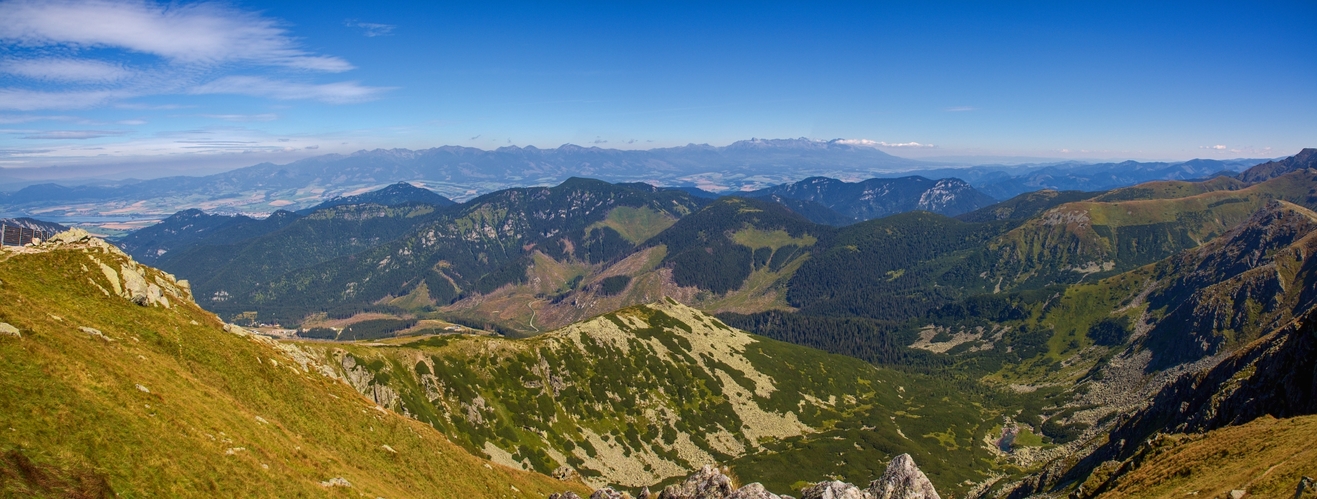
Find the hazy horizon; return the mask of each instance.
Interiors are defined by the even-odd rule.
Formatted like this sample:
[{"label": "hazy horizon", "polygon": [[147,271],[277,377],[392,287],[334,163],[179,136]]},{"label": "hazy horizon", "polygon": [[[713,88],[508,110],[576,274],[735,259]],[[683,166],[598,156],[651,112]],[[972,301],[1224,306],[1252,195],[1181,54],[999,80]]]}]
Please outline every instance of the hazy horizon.
[{"label": "hazy horizon", "polygon": [[1317,80],[1316,6],[1309,1],[1240,6],[1191,4],[1031,5],[895,4],[764,5],[716,4],[617,5],[509,3],[471,5],[232,2],[0,1],[0,45],[0,168],[52,166],[170,171],[174,174],[206,174],[265,162],[284,163],[327,153],[452,145],[490,149],[510,145],[552,148],[565,144],[635,150],[699,143],[722,145],[753,137],[867,140],[885,152],[904,158],[1028,158],[1089,161],[1272,158],[1293,154],[1317,138],[1317,97],[1309,83]]},{"label": "hazy horizon", "polygon": [[[260,154],[254,154],[190,157],[180,163],[174,159],[157,157],[123,161],[115,163],[81,163],[18,167],[0,167],[0,177],[20,181],[25,184],[43,181],[81,183],[101,181],[146,180],[175,176],[206,176],[264,164],[285,165],[308,159],[333,155],[348,156],[378,151],[399,150],[417,151],[447,147],[465,147],[490,152],[505,148],[534,148],[548,150],[571,146],[590,148],[637,151],[644,151],[696,146],[726,147],[740,140],[725,144],[691,143],[682,145],[627,149],[594,145],[586,145],[567,143],[552,147],[540,147],[532,144],[489,147],[467,146],[448,144],[419,148],[387,148],[361,149],[339,153],[322,152],[290,158],[286,156],[273,156],[262,159]],[[1246,160],[1262,161],[1288,156],[1293,152],[1271,157],[1236,157],[1204,158],[1200,156],[1169,159],[1120,157],[1112,158],[1081,158],[974,155],[913,156],[871,147],[893,157],[921,161],[925,164],[906,169],[897,169],[892,172],[908,172],[915,174],[923,170],[1000,166],[1023,167],[1069,162],[1094,164],[1117,163],[1125,161],[1174,163],[1199,159],[1209,159],[1225,161]],[[809,139],[818,142],[829,142],[823,139]]]}]

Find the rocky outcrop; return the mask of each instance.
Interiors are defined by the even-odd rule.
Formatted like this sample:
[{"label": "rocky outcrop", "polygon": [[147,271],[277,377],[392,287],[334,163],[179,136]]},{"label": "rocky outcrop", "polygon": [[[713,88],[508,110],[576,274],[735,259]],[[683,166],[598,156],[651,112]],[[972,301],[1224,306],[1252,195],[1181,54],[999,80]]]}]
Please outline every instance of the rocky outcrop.
[{"label": "rocky outcrop", "polygon": [[731,496],[736,490],[730,478],[722,473],[718,468],[706,465],[689,477],[681,484],[668,486],[658,495],[659,499],[723,499]]},{"label": "rocky outcrop", "polygon": [[[89,256],[94,264],[90,269],[84,265],[84,270],[90,273],[92,268],[99,268],[101,277],[108,281],[109,288],[102,287],[93,277],[92,282],[108,295],[117,295],[142,306],[171,307],[171,298],[183,302],[192,301],[190,285],[187,280],[178,280],[171,274],[142,266],[116,247],[82,229],[75,228],[57,234],[41,244],[23,248],[6,248],[10,251],[22,253],[39,253],[60,249],[80,249]],[[114,260],[121,260],[118,270],[98,258],[98,254],[103,258],[107,256]]]},{"label": "rocky outcrop", "polygon": [[927,477],[917,466],[910,454],[900,454],[890,461],[883,475],[878,479],[871,482],[869,489],[862,489],[854,485],[838,481],[820,482],[802,489],[802,499],[941,499]]},{"label": "rocky outcrop", "polygon": [[341,477],[335,477],[328,480],[321,482],[320,485],[327,488],[336,487],[350,488],[352,485],[349,481]]},{"label": "rocky outcrop", "polygon": [[790,499],[790,496],[779,496],[767,491],[760,483],[751,483],[735,491],[732,495],[728,496],[728,499]]},{"label": "rocky outcrop", "polygon": [[909,454],[901,454],[890,462],[881,478],[871,483],[870,491],[875,499],[940,499],[940,497],[927,477],[916,465]]},{"label": "rocky outcrop", "polygon": [[861,489],[855,485],[833,480],[835,481],[821,482],[817,483],[802,489],[802,499],[873,499],[873,495],[869,491]]},{"label": "rocky outcrop", "polygon": [[[869,489],[862,489],[852,484],[839,481],[818,482],[801,489],[802,499],[941,499],[932,484],[908,454],[902,454],[891,460],[882,476],[871,483]],[[789,496],[778,495],[768,491],[759,483],[752,483],[739,488],[735,487],[731,478],[716,467],[706,465],[682,483],[668,486],[658,495],[658,499],[793,499]],[[631,498],[626,494],[606,487],[591,494],[590,499],[614,499]],[[569,492],[562,494],[552,494],[548,499],[569,499]],[[648,488],[641,493],[642,498],[648,498]]]},{"label": "rocky outcrop", "polygon": [[0,336],[10,336],[22,339],[21,338],[22,336],[18,328],[7,323],[0,322]]}]

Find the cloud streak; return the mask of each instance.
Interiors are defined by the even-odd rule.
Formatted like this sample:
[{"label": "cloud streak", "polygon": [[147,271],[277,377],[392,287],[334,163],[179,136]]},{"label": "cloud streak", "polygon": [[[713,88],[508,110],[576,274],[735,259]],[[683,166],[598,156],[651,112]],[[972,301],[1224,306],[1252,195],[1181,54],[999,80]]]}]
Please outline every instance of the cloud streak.
[{"label": "cloud streak", "polygon": [[287,100],[312,99],[335,104],[360,102],[372,100],[388,88],[362,86],[356,81],[339,82],[323,84],[312,84],[272,79],[256,76],[228,76],[191,88],[188,93],[199,94],[236,94]]},{"label": "cloud streak", "polygon": [[10,60],[0,64],[0,72],[36,80],[87,83],[103,83],[121,80],[133,75],[131,71],[120,65],[88,59],[45,58],[24,60]]},{"label": "cloud streak", "polygon": [[367,37],[390,36],[396,26],[387,24],[373,23],[357,22],[353,20],[345,21],[345,26],[359,28],[363,29],[363,35]]},{"label": "cloud streak", "polygon": [[293,38],[273,20],[211,3],[158,5],[145,2],[114,2],[99,0],[81,0],[47,1],[17,0],[0,4],[0,18],[7,20],[0,24],[0,39],[28,46],[61,46],[75,48],[119,48],[139,53],[155,55],[177,63],[192,64],[218,64],[232,62],[244,62],[316,71],[343,72],[353,67],[341,58],[313,54],[299,48]]},{"label": "cloud streak", "polygon": [[839,139],[833,142],[851,145],[874,147],[897,148],[935,148],[935,144],[926,144],[917,142],[891,143],[883,141],[875,141],[867,139]]},{"label": "cloud streak", "polygon": [[[162,95],[233,94],[281,100],[312,100],[334,104],[354,103],[372,100],[389,88],[365,86],[356,81],[316,82],[316,73],[337,73],[354,69],[345,59],[309,52],[278,21],[216,3],[162,4],[147,0],[116,2],[101,0],[0,0],[0,54],[0,73],[13,76],[0,91],[0,109],[27,111],[46,109],[84,109],[110,105],[131,106],[130,99]],[[387,32],[386,25],[372,26],[368,29]]]},{"label": "cloud streak", "polygon": [[127,89],[103,90],[48,91],[5,88],[0,88],[0,109],[7,109],[23,111],[28,111],[44,109],[76,109],[93,107],[105,104],[115,100],[120,100],[139,96],[139,92]]},{"label": "cloud streak", "polygon": [[125,135],[129,132],[116,130],[48,130],[46,131],[34,131],[19,138],[26,139],[53,140],[82,140],[113,136]]},{"label": "cloud streak", "polygon": [[203,114],[202,117],[234,122],[266,122],[278,119],[278,115],[271,113],[265,113],[261,114]]}]

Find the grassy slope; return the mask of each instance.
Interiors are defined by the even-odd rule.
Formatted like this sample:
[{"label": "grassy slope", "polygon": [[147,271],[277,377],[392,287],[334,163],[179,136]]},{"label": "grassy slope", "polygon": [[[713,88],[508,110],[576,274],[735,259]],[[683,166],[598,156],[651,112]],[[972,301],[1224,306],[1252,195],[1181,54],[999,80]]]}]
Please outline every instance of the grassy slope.
[{"label": "grassy slope", "polygon": [[971,402],[971,397],[941,382],[874,367],[863,362],[725,329],[715,319],[683,306],[667,303],[627,309],[526,340],[452,336],[423,339],[396,346],[301,344],[336,369],[359,380],[358,388],[444,430],[472,451],[484,450],[543,472],[568,463],[597,484],[612,483],[635,487],[665,482],[707,462],[729,462],[743,481],[759,481],[779,493],[831,476],[864,484],[880,475],[886,462],[896,454],[911,453],[939,487],[949,493],[964,492],[966,480],[982,480],[999,468],[980,441],[1000,414]]},{"label": "grassy slope", "polygon": [[[8,453],[0,464],[0,495],[65,495],[60,488],[88,489],[102,483],[121,496],[310,496],[367,494],[372,497],[543,497],[551,490],[582,487],[498,466],[490,467],[427,426],[386,411],[380,411],[347,385],[298,367],[273,345],[225,333],[216,317],[187,302],[174,301],[174,308],[140,307],[120,297],[101,294],[108,282],[87,253],[64,248],[44,253],[15,255],[0,262],[0,320],[22,329],[22,339],[0,335],[0,447]],[[341,475],[354,485],[350,490],[325,489],[318,483]],[[94,249],[93,256],[116,267],[126,258]],[[79,326],[96,328],[114,341],[104,341],[79,330]]]},{"label": "grassy slope", "polygon": [[[1134,460],[1135,464],[1118,479],[1116,488],[1098,497],[1109,498],[1139,497],[1144,498],[1225,497],[1232,490],[1246,490],[1251,497],[1292,497],[1301,476],[1317,476],[1317,447],[1311,444],[1317,436],[1317,415],[1282,419],[1266,416],[1243,425],[1226,427],[1200,435],[1168,435],[1157,440]],[[1313,497],[1310,490],[1304,497]]]},{"label": "grassy slope", "polygon": [[604,221],[595,223],[585,230],[588,232],[598,227],[608,227],[614,229],[624,238],[634,244],[639,244],[661,232],[675,223],[676,219],[669,214],[660,212],[648,207],[635,208],[627,206],[619,206],[609,211]]},{"label": "grassy slope", "polygon": [[1236,190],[1244,188],[1249,185],[1235,178],[1222,176],[1203,181],[1181,181],[1173,180],[1148,182],[1129,187],[1114,189],[1094,198],[1094,201],[1107,202],[1140,199],[1162,199],[1181,198],[1209,192],[1228,190]]}]

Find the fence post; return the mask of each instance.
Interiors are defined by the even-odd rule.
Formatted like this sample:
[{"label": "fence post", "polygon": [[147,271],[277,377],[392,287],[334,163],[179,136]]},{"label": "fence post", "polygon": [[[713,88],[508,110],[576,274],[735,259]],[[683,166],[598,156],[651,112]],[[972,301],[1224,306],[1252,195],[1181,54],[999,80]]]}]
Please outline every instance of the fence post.
[{"label": "fence post", "polygon": [[18,244],[21,233],[20,227],[4,225],[0,227],[0,245],[16,245]]}]

